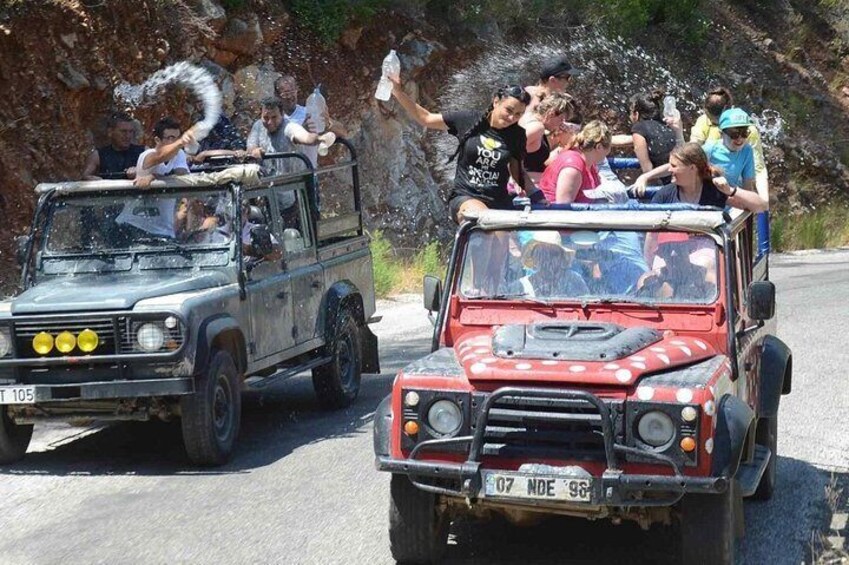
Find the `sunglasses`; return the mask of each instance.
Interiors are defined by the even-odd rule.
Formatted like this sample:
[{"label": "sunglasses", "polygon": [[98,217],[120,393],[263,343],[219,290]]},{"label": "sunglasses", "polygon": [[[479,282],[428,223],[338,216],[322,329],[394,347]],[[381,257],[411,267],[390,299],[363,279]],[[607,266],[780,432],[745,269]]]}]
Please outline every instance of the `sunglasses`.
[{"label": "sunglasses", "polygon": [[741,127],[739,128],[730,128],[723,131],[723,133],[733,140],[744,138],[748,138],[749,128],[747,127]]},{"label": "sunglasses", "polygon": [[524,104],[528,104],[531,98],[529,94],[524,89],[524,88],[518,85],[508,85],[503,87],[498,91],[504,96],[508,96],[517,99]]},{"label": "sunglasses", "polygon": [[581,129],[581,125],[571,122],[567,121],[563,121],[558,127],[559,130],[565,132],[578,133]]}]

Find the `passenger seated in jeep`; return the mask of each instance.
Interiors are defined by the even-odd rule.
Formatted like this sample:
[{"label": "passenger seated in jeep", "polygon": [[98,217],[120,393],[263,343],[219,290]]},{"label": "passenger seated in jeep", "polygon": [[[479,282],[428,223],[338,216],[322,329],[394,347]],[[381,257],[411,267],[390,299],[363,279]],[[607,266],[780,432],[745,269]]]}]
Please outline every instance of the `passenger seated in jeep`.
[{"label": "passenger seated in jeep", "polygon": [[657,268],[643,276],[638,283],[637,295],[663,299],[678,299],[690,302],[711,302],[716,295],[716,254],[711,240],[705,236],[692,236],[685,233],[664,232],[657,235],[658,243],[656,261]]},{"label": "passenger seated in jeep", "polygon": [[526,244],[521,253],[522,264],[529,274],[510,284],[507,289],[507,294],[516,294],[531,297],[550,298],[583,296],[589,293],[588,288],[582,277],[571,269],[575,254],[575,250],[564,245],[564,240],[568,243],[568,236],[564,238],[558,231],[537,231],[531,233],[532,238]]}]

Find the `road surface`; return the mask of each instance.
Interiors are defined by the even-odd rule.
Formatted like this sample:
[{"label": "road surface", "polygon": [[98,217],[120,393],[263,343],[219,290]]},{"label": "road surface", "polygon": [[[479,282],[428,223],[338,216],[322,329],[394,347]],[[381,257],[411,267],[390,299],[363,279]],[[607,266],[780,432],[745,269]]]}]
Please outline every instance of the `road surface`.
[{"label": "road surface", "polygon": [[[126,424],[88,428],[54,425],[38,429],[29,453],[22,463],[0,471],[0,561],[5,564],[126,563],[273,563],[370,564],[391,563],[387,531],[388,476],[374,471],[370,426],[375,405],[388,393],[394,372],[406,362],[428,352],[431,328],[418,297],[408,296],[379,304],[384,320],[374,329],[380,335],[383,375],[366,377],[359,400],[350,409],[329,413],[318,410],[308,377],[299,377],[246,397],[240,443],[231,465],[201,472],[187,465],[176,424]],[[849,489],[849,348],[845,338],[849,311],[849,252],[828,252],[810,255],[773,257],[771,273],[778,286],[779,334],[794,350],[793,393],[782,400],[779,433],[779,489],[772,502],[746,504],[747,535],[738,552],[742,563],[797,564],[811,559],[811,539],[840,522]],[[499,523],[462,522],[453,526],[447,563],[653,563],[664,559],[668,541],[660,532],[644,532],[627,524],[617,526],[554,518],[537,527],[522,529]],[[845,493],[836,500],[836,514],[826,502],[826,487],[832,482]]]}]

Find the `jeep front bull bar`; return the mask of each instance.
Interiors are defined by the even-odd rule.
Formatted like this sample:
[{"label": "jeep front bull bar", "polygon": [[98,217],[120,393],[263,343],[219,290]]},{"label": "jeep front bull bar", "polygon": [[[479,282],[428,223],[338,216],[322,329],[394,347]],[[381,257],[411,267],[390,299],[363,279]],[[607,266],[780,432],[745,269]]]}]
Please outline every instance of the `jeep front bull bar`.
[{"label": "jeep front bull bar", "polygon": [[[505,387],[495,391],[487,397],[476,421],[475,434],[466,436],[423,441],[412,449],[407,459],[395,459],[385,456],[378,456],[376,462],[378,470],[407,475],[416,487],[432,493],[478,499],[482,488],[481,459],[489,413],[497,401],[505,397],[558,399],[586,401],[598,410],[603,435],[606,467],[600,479],[594,479],[594,490],[591,504],[631,506],[667,506],[675,503],[686,493],[722,493],[729,487],[726,477],[692,477],[682,475],[677,464],[666,456],[614,443],[613,425],[607,405],[596,396],[586,391],[513,387]],[[674,475],[625,474],[618,466],[616,452],[637,454],[673,468]],[[457,444],[470,446],[467,460],[461,463],[446,461],[423,461],[416,459],[421,453]],[[460,481],[460,488],[455,488],[422,482],[422,478]],[[638,492],[666,493],[667,497],[637,498],[626,496]]]}]

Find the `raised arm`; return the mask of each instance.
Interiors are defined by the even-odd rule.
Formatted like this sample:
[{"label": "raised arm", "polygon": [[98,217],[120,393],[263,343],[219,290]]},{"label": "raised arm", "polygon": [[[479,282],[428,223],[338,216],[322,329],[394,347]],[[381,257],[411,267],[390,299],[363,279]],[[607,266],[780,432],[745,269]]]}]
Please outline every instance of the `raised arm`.
[{"label": "raised arm", "polygon": [[150,153],[146,156],[142,165],[145,170],[150,169],[155,166],[170,160],[183,148],[195,140],[194,133],[191,128],[174,141],[160,146],[155,151]]},{"label": "raised arm", "polygon": [[448,126],[444,121],[441,113],[433,113],[424,108],[412,100],[404,91],[399,81],[394,80],[390,78],[393,82],[393,87],[392,94],[408,115],[412,119],[421,125],[429,129],[444,131],[448,131]]}]

